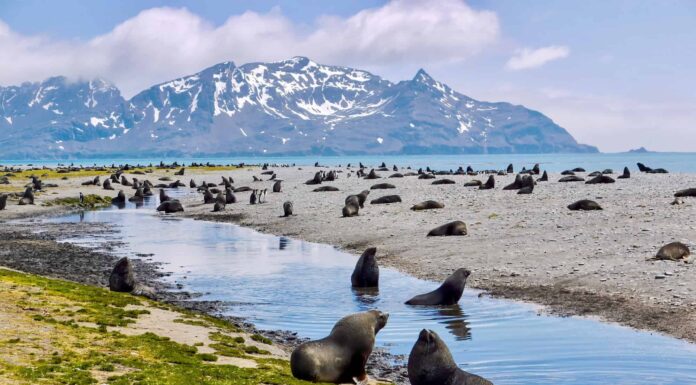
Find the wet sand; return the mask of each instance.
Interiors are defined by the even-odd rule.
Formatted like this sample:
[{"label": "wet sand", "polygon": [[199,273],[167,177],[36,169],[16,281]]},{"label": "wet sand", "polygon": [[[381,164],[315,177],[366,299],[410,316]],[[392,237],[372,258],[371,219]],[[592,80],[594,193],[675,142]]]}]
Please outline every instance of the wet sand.
[{"label": "wet sand", "polygon": [[[238,203],[230,205],[222,213],[212,213],[212,205],[203,205],[201,194],[183,201],[186,211],[183,215],[205,220],[232,222],[265,232],[333,245],[358,255],[367,247],[377,246],[379,263],[423,278],[440,281],[457,268],[464,267],[473,270],[468,286],[483,289],[496,296],[530,301],[546,305],[553,312],[594,316],[642,329],[658,331],[696,342],[696,283],[693,279],[694,265],[681,262],[647,261],[663,244],[679,240],[693,249],[696,230],[692,220],[695,200],[685,199],[685,205],[671,206],[675,190],[696,186],[696,174],[634,174],[633,178],[606,185],[586,185],[582,183],[558,183],[559,174],[550,174],[550,182],[539,182],[532,195],[517,195],[515,191],[503,191],[502,187],[512,181],[515,176],[496,177],[496,189],[484,191],[462,185],[473,179],[485,180],[487,176],[439,176],[456,181],[455,185],[432,185],[432,180],[420,180],[415,177],[387,178],[392,172],[378,172],[383,178],[376,180],[360,179],[343,169],[337,181],[315,186],[303,184],[319,169],[313,167],[273,168],[283,182],[283,192],[271,193],[272,181],[252,182],[252,176],[268,179],[258,168],[236,170],[187,172],[181,180],[188,185],[189,179],[219,183],[221,175],[234,177],[236,187],[268,188],[267,203],[249,206],[249,192],[237,193]],[[55,212],[64,208],[43,208],[40,200],[55,196],[74,196],[79,192],[115,196],[120,186],[115,184],[116,191],[107,191],[95,186],[80,186],[82,179],[57,182],[61,187],[38,197],[36,206],[28,209],[9,201],[7,211],[0,211],[0,219]],[[342,218],[341,211],[345,197],[384,182],[395,185],[396,189],[372,190],[358,217]],[[467,224],[469,235],[460,237],[425,237],[429,229],[453,220],[462,220]],[[565,206],[579,199],[594,199],[604,207],[604,211],[570,212]],[[430,199],[445,203],[445,209],[416,212],[408,210],[413,204]],[[399,194],[404,202],[386,205],[370,205],[369,200],[392,194]],[[156,184],[160,176],[172,176],[174,171],[157,170],[144,177]],[[282,203],[292,200],[296,216],[282,218]],[[338,186],[339,192],[312,192],[317,186]],[[134,191],[125,187],[129,197]]]}]

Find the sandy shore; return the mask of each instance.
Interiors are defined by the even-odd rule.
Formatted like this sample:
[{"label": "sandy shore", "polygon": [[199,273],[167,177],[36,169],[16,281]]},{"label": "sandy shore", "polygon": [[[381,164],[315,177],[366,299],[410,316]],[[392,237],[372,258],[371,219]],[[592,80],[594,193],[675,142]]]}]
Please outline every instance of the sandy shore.
[{"label": "sandy shore", "polygon": [[[272,168],[283,181],[282,193],[271,193],[272,181],[252,182],[252,176],[262,177],[260,169],[189,171],[180,179],[188,185],[189,179],[219,183],[221,175],[232,176],[236,187],[268,188],[267,203],[249,206],[249,192],[237,193],[238,203],[227,206],[226,212],[212,213],[212,205],[202,205],[202,195],[184,201],[185,215],[199,219],[234,222],[270,233],[286,235],[310,241],[331,244],[358,255],[367,247],[376,246],[380,263],[425,279],[442,280],[456,268],[465,267],[473,271],[468,286],[487,290],[493,295],[541,303],[562,314],[592,315],[638,328],[658,331],[696,342],[696,281],[692,279],[696,266],[682,262],[646,261],[664,244],[677,240],[695,248],[696,228],[691,219],[696,210],[692,200],[678,206],[670,206],[675,190],[696,186],[696,174],[634,174],[633,178],[606,185],[586,185],[582,183],[558,183],[559,175],[550,173],[550,182],[538,184],[532,195],[517,195],[515,191],[503,191],[502,187],[512,181],[515,176],[496,177],[496,189],[484,191],[462,185],[473,178],[485,180],[486,176],[441,176],[456,181],[454,185],[432,185],[432,180],[420,180],[415,177],[387,178],[393,172],[379,172],[383,179],[367,180],[347,176],[349,171],[343,168],[337,181],[323,183],[339,188],[339,192],[311,192],[316,186],[303,184],[319,169],[312,167]],[[384,182],[396,185],[395,189],[372,191],[359,217],[341,218],[341,210],[345,197]],[[429,229],[453,220],[462,220],[468,225],[469,235],[461,237],[425,237]],[[116,192],[82,186],[71,178],[56,194],[48,193],[37,200],[51,196],[74,195],[79,191],[113,196]],[[604,211],[570,212],[565,206],[579,199],[594,199],[604,207]],[[430,199],[445,203],[445,209],[416,212],[408,210],[413,204]],[[392,194],[399,194],[403,202],[386,205],[370,205],[369,200]],[[24,208],[8,203],[8,211],[0,211],[0,220],[25,215]],[[282,218],[282,203],[289,200],[294,204],[295,216]],[[157,170],[146,177],[154,183],[165,174],[173,178],[173,171]],[[37,205],[31,215],[37,215],[50,210]],[[127,187],[126,192],[129,196],[134,192]]]}]

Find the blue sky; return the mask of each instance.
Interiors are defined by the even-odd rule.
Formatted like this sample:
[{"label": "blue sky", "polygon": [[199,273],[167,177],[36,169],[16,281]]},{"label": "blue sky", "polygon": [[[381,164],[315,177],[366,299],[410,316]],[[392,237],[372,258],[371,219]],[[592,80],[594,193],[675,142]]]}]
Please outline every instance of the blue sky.
[{"label": "blue sky", "polygon": [[696,151],[696,1],[544,1],[487,0],[297,1],[122,1],[20,1],[0,0],[0,50],[14,60],[0,60],[0,85],[17,84],[59,74],[75,77],[104,77],[116,83],[127,97],[149,85],[193,72],[227,59],[240,64],[252,61],[276,60],[298,55],[308,56],[319,62],[364,68],[393,81],[411,78],[421,66],[435,78],[472,97],[492,101],[509,101],[542,111],[570,131],[579,141],[599,146],[602,151],[620,151],[640,146],[663,151]]}]

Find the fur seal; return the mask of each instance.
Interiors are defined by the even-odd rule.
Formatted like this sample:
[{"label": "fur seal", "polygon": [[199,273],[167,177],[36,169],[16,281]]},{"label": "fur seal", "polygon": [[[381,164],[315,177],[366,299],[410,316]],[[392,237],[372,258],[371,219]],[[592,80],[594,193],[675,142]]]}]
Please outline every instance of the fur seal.
[{"label": "fur seal", "polygon": [[489,176],[485,184],[480,185],[479,188],[480,190],[484,190],[493,189],[495,186],[495,179],[493,175],[489,175]]},{"label": "fur seal", "polygon": [[374,287],[378,287],[379,275],[379,270],[376,259],[376,247],[366,249],[357,262],[351,277],[351,281],[352,287],[361,288]]},{"label": "fur seal", "polygon": [[371,170],[368,174],[364,179],[377,179],[382,178],[374,171],[376,170],[372,169]]},{"label": "fur seal", "polygon": [[204,193],[204,204],[212,204],[215,202],[215,198],[212,192],[211,191],[206,189]]},{"label": "fur seal", "polygon": [[402,201],[399,195],[388,195],[373,200],[369,203],[374,204],[385,204],[402,202]]},{"label": "fur seal", "polygon": [[517,193],[519,195],[525,195],[532,194],[534,189],[534,184],[530,184],[519,189]]},{"label": "fur seal", "polygon": [[581,167],[577,167],[571,170],[574,172],[581,172],[583,173],[587,171],[583,168]]},{"label": "fur seal", "polygon": [[668,260],[675,261],[683,259],[690,255],[690,251],[688,247],[684,244],[680,242],[672,242],[660,248],[659,250],[653,259],[658,260]]},{"label": "fur seal", "polygon": [[334,191],[338,191],[340,190],[336,187],[332,186],[322,186],[311,191],[316,192],[327,192]]},{"label": "fur seal", "polygon": [[570,176],[567,176],[560,178],[558,182],[580,182],[585,181],[585,179],[581,177],[573,175],[568,175]]},{"label": "fur seal", "polygon": [[281,182],[282,181],[278,180],[273,184],[272,188],[272,192],[275,193],[280,193],[281,191]]},{"label": "fur seal", "polygon": [[185,168],[182,167],[179,171],[175,172],[175,174],[173,175],[179,176],[183,176],[185,172]]},{"label": "fur seal", "polygon": [[237,193],[240,192],[244,192],[251,191],[253,190],[249,187],[247,186],[243,186],[234,189],[233,192]]},{"label": "fur seal", "polygon": [[461,221],[454,221],[435,228],[428,233],[427,236],[460,236],[467,235],[467,228],[465,223]]},{"label": "fur seal", "polygon": [[27,187],[25,191],[20,199],[18,204],[21,205],[33,205],[35,197],[34,196],[32,187]]},{"label": "fur seal", "polygon": [[575,172],[570,170],[564,170],[562,173],[561,171],[561,175],[568,176],[576,175],[575,174]]},{"label": "fur seal", "polygon": [[315,382],[342,383],[352,383],[356,380],[362,383],[367,383],[366,362],[373,349],[376,335],[387,323],[388,315],[377,310],[370,311],[348,315],[337,322],[328,336],[322,339],[308,342],[300,345],[291,353],[290,364],[293,377],[303,380]]},{"label": "fur seal", "polygon": [[628,167],[624,167],[623,174],[617,177],[617,179],[629,179],[631,175],[630,174],[630,169],[629,171]]},{"label": "fur seal", "polygon": [[103,189],[106,190],[114,190],[114,189],[111,184],[111,180],[109,179],[105,179],[102,185]]},{"label": "fur seal", "polygon": [[666,169],[662,168],[656,168],[658,169],[653,169],[649,171],[647,171],[647,173],[656,174],[665,174],[669,173]]},{"label": "fur seal", "polygon": [[451,184],[455,184],[456,182],[450,179],[439,179],[441,180],[436,180],[432,182],[432,185],[438,185]]},{"label": "fur seal", "polygon": [[160,202],[165,202],[171,200],[171,197],[168,196],[164,190],[165,189],[160,189],[159,192],[159,196]]},{"label": "fur seal", "polygon": [[226,188],[225,193],[225,204],[232,204],[237,202],[236,196],[234,194],[231,188]]},{"label": "fur seal", "polygon": [[162,212],[169,213],[181,212],[185,211],[181,203],[177,200],[170,199],[165,201],[164,201],[158,206],[156,210],[159,212],[164,211]]},{"label": "fur seal", "polygon": [[283,205],[284,215],[282,216],[287,217],[294,215],[293,214],[293,203],[289,201],[285,201]]},{"label": "fur seal", "polygon": [[189,183],[189,187],[192,188],[197,188],[197,186],[194,180],[192,178]]},{"label": "fur seal", "polygon": [[109,290],[117,292],[132,292],[135,287],[135,279],[130,261],[127,257],[123,257],[118,261],[113,269],[109,279]]},{"label": "fur seal", "polygon": [[435,179],[436,177],[434,175],[430,174],[422,174],[418,176],[418,179]]},{"label": "fur seal", "polygon": [[534,165],[532,169],[532,173],[535,175],[539,175],[540,173],[540,166],[538,163]]},{"label": "fur seal", "polygon": [[676,197],[696,197],[696,188],[689,188],[687,189],[681,190],[676,192],[674,195]]},{"label": "fur seal", "polygon": [[344,217],[348,217],[357,216],[359,212],[360,207],[359,199],[357,195],[351,195],[346,198],[344,207],[342,213]]},{"label": "fur seal", "polygon": [[257,190],[253,190],[250,196],[249,201],[250,205],[255,205],[257,202],[258,197],[257,196]]},{"label": "fur seal", "polygon": [[125,204],[126,200],[126,197],[124,192],[122,191],[124,190],[120,190],[116,197],[112,198],[111,203],[115,205],[121,205]]},{"label": "fur seal", "polygon": [[544,182],[548,181],[548,176],[547,171],[544,171],[541,177],[541,178],[537,179],[539,180],[537,181]]},{"label": "fur seal", "polygon": [[522,186],[522,175],[518,174],[517,174],[514,181],[503,188],[503,190],[517,190],[521,188]]},{"label": "fur seal", "polygon": [[585,184],[604,184],[615,183],[615,180],[609,176],[601,174],[585,182]]},{"label": "fur seal", "polygon": [[[370,191],[368,190],[364,190],[360,193],[355,195],[357,197],[358,201],[359,208],[364,208],[364,204],[368,195],[369,195]],[[347,204],[349,199],[351,198],[349,197],[351,196],[347,197],[345,203]]]},{"label": "fur seal", "polygon": [[8,197],[8,195],[6,194],[0,194],[0,210],[4,210],[6,208],[6,204]]},{"label": "fur seal", "polygon": [[585,200],[580,200],[571,204],[567,206],[569,210],[574,210],[572,211],[581,210],[587,211],[592,210],[603,210],[601,206],[596,202],[591,200],[583,199]]},{"label": "fur seal", "polygon": [[415,296],[406,302],[407,305],[445,306],[453,305],[459,302],[464,290],[467,279],[471,273],[468,269],[460,268],[450,275],[436,290],[423,294]]},{"label": "fur seal", "polygon": [[391,175],[390,174],[389,178],[403,178],[404,176],[403,174],[399,173],[395,173]]},{"label": "fur seal", "polygon": [[434,331],[423,329],[420,334],[410,353],[407,366],[408,370],[408,375],[411,385],[493,385],[493,383],[479,376],[464,371],[459,368],[454,360],[450,351],[447,346]]},{"label": "fur seal", "polygon": [[370,187],[371,190],[380,189],[392,189],[397,188],[393,185],[388,183],[379,183],[381,184],[376,184]]},{"label": "fur seal", "polygon": [[512,163],[508,165],[506,170],[507,174],[511,174],[514,173],[514,168]]},{"label": "fur seal", "polygon": [[643,163],[639,162],[638,161],[637,166],[641,172],[648,172],[652,171],[652,169],[644,165]]},{"label": "fur seal", "polygon": [[411,210],[416,211],[434,209],[440,209],[446,207],[441,203],[433,200],[429,200],[417,204],[411,207]]},{"label": "fur seal", "polygon": [[224,211],[225,209],[225,204],[219,201],[216,201],[213,207],[213,212],[217,212]]},{"label": "fur seal", "polygon": [[220,192],[216,195],[214,203],[218,203],[224,206],[226,203],[226,198],[223,192]]},{"label": "fur seal", "polygon": [[477,179],[475,179],[464,183],[464,187],[478,187],[480,188],[483,184],[483,182]]}]

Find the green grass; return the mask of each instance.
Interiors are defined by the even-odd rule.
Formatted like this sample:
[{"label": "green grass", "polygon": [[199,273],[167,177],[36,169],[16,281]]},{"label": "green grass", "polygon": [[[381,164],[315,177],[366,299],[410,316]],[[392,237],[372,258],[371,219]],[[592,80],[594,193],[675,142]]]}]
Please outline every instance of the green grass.
[{"label": "green grass", "polygon": [[107,196],[102,196],[94,194],[85,195],[82,203],[81,204],[78,197],[58,198],[42,203],[42,206],[66,206],[80,208],[92,209],[96,209],[110,206],[112,198]]}]

